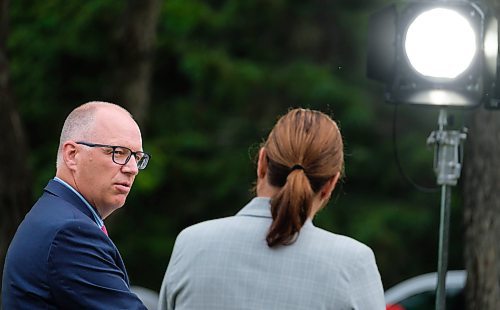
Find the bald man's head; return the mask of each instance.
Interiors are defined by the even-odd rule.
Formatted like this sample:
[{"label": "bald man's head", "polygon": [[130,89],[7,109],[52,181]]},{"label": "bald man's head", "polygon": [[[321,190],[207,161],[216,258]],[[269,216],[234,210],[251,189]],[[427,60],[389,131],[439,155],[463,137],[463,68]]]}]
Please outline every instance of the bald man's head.
[{"label": "bald man's head", "polygon": [[60,139],[56,176],[65,182],[83,196],[88,203],[94,206],[103,219],[117,209],[123,206],[139,171],[139,163],[141,159],[136,155],[142,153],[142,139],[140,129],[128,111],[117,105],[104,102],[89,102],[73,110],[68,116],[63,126]]},{"label": "bald man's head", "polygon": [[127,114],[132,117],[128,111],[120,106],[112,103],[99,101],[93,101],[81,105],[73,110],[67,117],[65,121],[61,132],[57,156],[56,168],[59,168],[62,162],[62,155],[61,153],[63,144],[67,141],[71,140],[75,141],[82,140],[90,140],[94,133],[94,129],[96,114],[99,109],[115,109]]}]

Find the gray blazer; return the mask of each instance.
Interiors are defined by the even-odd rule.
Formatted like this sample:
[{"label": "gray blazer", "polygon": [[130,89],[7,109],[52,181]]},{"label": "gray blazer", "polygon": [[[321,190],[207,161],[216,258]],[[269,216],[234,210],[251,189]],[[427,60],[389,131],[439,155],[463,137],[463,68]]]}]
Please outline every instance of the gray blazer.
[{"label": "gray blazer", "polygon": [[354,309],[381,310],[385,309],[384,294],[380,277],[372,250],[365,245],[351,238],[331,233],[315,227],[309,219],[301,230],[296,242],[291,245],[269,248],[265,240],[268,229],[271,223],[270,204],[269,198],[256,197],[235,216],[199,223],[182,231],[177,238],[169,265],[164,278],[160,292],[159,309],[254,309],[263,310],[284,309],[288,310],[299,309]]}]

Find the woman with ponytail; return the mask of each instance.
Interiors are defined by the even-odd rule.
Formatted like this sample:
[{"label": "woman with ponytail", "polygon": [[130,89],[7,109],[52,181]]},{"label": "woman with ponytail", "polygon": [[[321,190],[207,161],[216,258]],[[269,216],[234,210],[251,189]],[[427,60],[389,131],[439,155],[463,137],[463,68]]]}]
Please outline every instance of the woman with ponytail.
[{"label": "woman with ponytail", "polygon": [[318,111],[303,109],[293,109],[280,118],[259,151],[257,169],[256,197],[234,216],[200,223],[184,230],[178,235],[160,293],[159,309],[340,309],[385,310],[383,290],[380,277],[372,250],[365,245],[351,238],[331,233],[316,227],[312,223],[315,214],[326,205],[343,172],[343,144],[340,132],[335,122],[328,116]]}]

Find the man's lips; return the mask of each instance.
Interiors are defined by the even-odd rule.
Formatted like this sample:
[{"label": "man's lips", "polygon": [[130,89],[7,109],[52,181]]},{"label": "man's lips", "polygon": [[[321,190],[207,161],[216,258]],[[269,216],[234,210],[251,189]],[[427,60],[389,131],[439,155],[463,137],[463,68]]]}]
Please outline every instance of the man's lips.
[{"label": "man's lips", "polygon": [[127,193],[129,192],[131,187],[131,183],[127,182],[119,182],[114,184],[116,189],[121,193]]}]

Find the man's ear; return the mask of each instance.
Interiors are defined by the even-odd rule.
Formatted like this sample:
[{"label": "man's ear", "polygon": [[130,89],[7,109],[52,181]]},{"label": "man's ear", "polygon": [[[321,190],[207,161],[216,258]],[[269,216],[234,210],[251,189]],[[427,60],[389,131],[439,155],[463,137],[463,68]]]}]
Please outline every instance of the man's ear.
[{"label": "man's ear", "polygon": [[268,163],[267,162],[267,158],[265,148],[262,147],[259,152],[258,162],[257,167],[257,176],[260,180],[261,179],[265,178],[267,171],[267,167]]},{"label": "man's ear", "polygon": [[76,143],[72,141],[68,141],[63,144],[62,149],[62,151],[61,149],[64,164],[68,167],[68,169],[73,171],[76,170],[76,167],[78,163],[78,152]]},{"label": "man's ear", "polygon": [[338,181],[340,176],[340,172],[337,172],[334,176],[330,178],[322,188],[321,191],[321,198],[330,197],[330,196],[336,185]]}]

